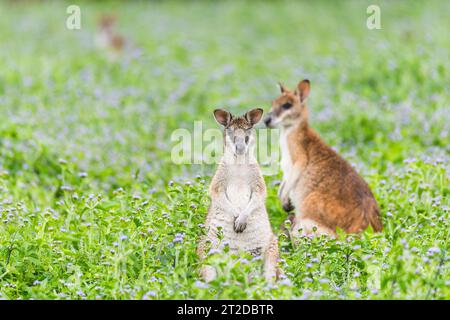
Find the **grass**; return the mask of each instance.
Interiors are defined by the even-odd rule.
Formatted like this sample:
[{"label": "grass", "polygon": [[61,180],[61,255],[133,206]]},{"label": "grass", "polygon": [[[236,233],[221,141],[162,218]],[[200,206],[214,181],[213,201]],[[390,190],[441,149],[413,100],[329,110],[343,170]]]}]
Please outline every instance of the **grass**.
[{"label": "grass", "polygon": [[[167,2],[163,3],[81,2],[82,30],[72,31],[65,29],[66,5],[62,2],[7,2],[0,4],[0,298],[9,299],[235,299],[450,299],[450,182],[450,99],[448,83],[450,38],[447,2],[381,2],[382,30],[366,29],[366,2],[264,2],[257,5],[249,2],[191,3]],[[247,257],[238,261],[214,253],[209,259],[222,271],[218,280],[208,285],[200,281],[195,251],[208,205],[207,189],[214,166],[172,164],[170,134],[177,128],[193,129],[194,121],[202,121],[204,128],[216,128],[211,111],[223,106],[238,114],[258,105],[266,110],[278,93],[275,84],[279,79],[292,86],[304,77],[312,81],[310,104],[311,122],[324,139],[352,163],[371,186],[380,205],[385,228],[382,234],[341,235],[340,239],[304,238],[296,248],[281,234],[280,227],[286,218],[275,195],[280,174],[265,176],[269,194],[266,203],[275,232],[280,235],[281,262],[287,278],[270,287],[259,276],[250,281],[246,275],[261,264]],[[96,20],[103,12],[117,12],[120,31],[132,44],[119,59],[111,62],[106,52],[95,45]]]}]

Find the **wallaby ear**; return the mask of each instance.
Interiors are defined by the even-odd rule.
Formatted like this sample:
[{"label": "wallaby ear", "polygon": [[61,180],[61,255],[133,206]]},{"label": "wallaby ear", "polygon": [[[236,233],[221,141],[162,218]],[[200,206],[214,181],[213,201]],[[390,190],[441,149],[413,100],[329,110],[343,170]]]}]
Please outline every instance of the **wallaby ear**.
[{"label": "wallaby ear", "polygon": [[284,84],[280,82],[279,82],[278,83],[281,93],[283,93],[287,91],[289,90],[284,86]]},{"label": "wallaby ear", "polygon": [[228,111],[221,109],[217,109],[215,110],[214,111],[214,116],[217,122],[222,125],[226,127],[230,122],[232,117],[230,113]]},{"label": "wallaby ear", "polygon": [[256,108],[249,111],[245,114],[245,117],[247,120],[252,126],[256,124],[261,120],[263,113],[263,109],[259,108]]},{"label": "wallaby ear", "polygon": [[310,82],[308,79],[304,79],[297,85],[298,93],[302,102],[308,98],[310,91]]}]

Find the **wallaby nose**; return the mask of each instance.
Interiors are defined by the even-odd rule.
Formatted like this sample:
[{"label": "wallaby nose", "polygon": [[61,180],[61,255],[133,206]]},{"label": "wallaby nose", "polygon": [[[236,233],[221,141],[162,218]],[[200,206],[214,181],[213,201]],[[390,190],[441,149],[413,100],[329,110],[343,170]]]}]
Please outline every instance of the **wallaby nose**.
[{"label": "wallaby nose", "polygon": [[245,152],[245,145],[243,144],[237,144],[236,147],[236,154],[241,155],[243,155]]},{"label": "wallaby nose", "polygon": [[272,120],[271,115],[270,117],[269,115],[265,117],[264,122],[267,127],[269,126]]}]

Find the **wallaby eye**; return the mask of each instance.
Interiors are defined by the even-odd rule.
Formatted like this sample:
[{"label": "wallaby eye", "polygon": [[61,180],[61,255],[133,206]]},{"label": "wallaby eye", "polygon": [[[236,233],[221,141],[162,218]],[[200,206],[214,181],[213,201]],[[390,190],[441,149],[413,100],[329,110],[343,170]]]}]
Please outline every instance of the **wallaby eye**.
[{"label": "wallaby eye", "polygon": [[249,136],[246,136],[245,139],[245,143],[248,144],[249,140]]},{"label": "wallaby eye", "polygon": [[282,108],[286,110],[291,108],[292,107],[292,103],[287,102],[286,104],[285,102],[282,106]]}]

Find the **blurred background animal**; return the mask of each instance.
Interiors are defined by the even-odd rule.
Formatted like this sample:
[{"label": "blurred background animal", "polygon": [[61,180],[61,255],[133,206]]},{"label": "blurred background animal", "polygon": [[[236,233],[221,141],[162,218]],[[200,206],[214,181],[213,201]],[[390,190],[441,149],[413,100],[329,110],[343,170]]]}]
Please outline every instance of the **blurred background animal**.
[{"label": "blurred background animal", "polygon": [[114,60],[118,59],[118,58],[125,48],[127,41],[125,37],[118,32],[117,27],[117,16],[114,14],[102,14],[98,21],[98,27],[96,39],[96,43],[99,48],[106,51],[107,54],[110,59]]}]

